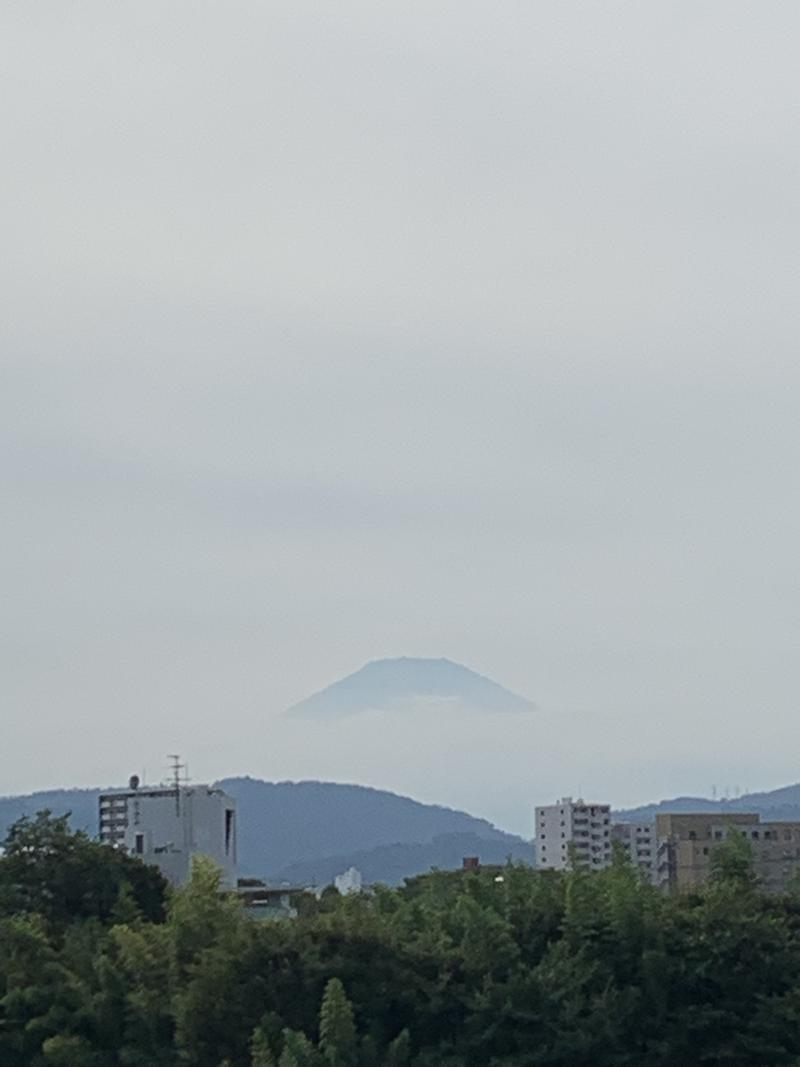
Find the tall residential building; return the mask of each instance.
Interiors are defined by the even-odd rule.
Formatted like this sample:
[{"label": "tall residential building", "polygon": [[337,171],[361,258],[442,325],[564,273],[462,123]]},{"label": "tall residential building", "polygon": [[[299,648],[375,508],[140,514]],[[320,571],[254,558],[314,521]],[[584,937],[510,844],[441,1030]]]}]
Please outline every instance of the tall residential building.
[{"label": "tall residential building", "polygon": [[168,880],[176,885],[183,885],[190,876],[192,857],[205,854],[222,870],[222,884],[227,888],[235,888],[237,883],[236,805],[234,800],[220,789],[204,785],[173,784],[168,786],[141,786],[135,775],[130,781],[129,788],[106,792],[99,797],[100,839],[116,848],[122,849],[148,863],[157,866]]},{"label": "tall residential building", "polygon": [[611,863],[611,827],[610,806],[606,804],[587,803],[581,799],[575,801],[569,796],[552,805],[536,807],[535,812],[537,867],[541,869],[565,870],[573,862],[594,870],[602,869]]},{"label": "tall residential building", "polygon": [[626,823],[614,822],[611,828],[612,841],[618,842],[631,862],[651,883],[655,884],[657,880],[657,857],[658,847],[655,823]]},{"label": "tall residential building", "polygon": [[732,833],[739,833],[746,837],[752,848],[754,873],[762,888],[771,892],[783,892],[800,868],[800,822],[761,822],[758,813],[714,813],[656,815],[656,828],[658,840],[657,883],[664,888],[673,891],[689,890],[707,883],[711,874],[714,847]]}]

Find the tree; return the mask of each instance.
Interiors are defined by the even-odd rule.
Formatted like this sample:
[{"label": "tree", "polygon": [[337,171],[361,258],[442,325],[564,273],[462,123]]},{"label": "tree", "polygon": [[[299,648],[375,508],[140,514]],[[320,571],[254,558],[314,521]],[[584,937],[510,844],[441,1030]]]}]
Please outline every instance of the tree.
[{"label": "tree", "polygon": [[319,1067],[320,1059],[311,1041],[302,1033],[287,1029],[284,1033],[284,1047],[280,1057],[278,1067]]},{"label": "tree", "polygon": [[711,879],[713,884],[727,884],[741,891],[754,889],[757,883],[754,867],[753,847],[750,841],[736,827],[730,827],[726,838],[712,849],[711,858]]},{"label": "tree", "polygon": [[104,923],[113,921],[116,907],[134,908],[151,922],[163,921],[166,883],[158,870],[106,845],[93,841],[83,832],[70,830],[68,816],[54,817],[46,809],[32,818],[25,816],[12,825],[5,840],[5,853],[0,859],[0,914],[37,913],[57,928],[76,920],[95,918]]},{"label": "tree", "polygon": [[333,1067],[355,1067],[357,1055],[357,1044],[353,1008],[346,995],[341,981],[334,977],[328,981],[323,996],[320,1014],[320,1049],[326,1062]]},{"label": "tree", "polygon": [[411,1044],[408,1030],[404,1029],[390,1044],[388,1048],[385,1060],[385,1067],[408,1067],[411,1061]]},{"label": "tree", "polygon": [[42,1045],[42,1051],[45,1063],[54,1067],[97,1067],[97,1057],[90,1043],[80,1036],[72,1036],[58,1035],[46,1039]]},{"label": "tree", "polygon": [[198,1067],[213,1067],[223,1056],[237,1061],[247,1053],[249,1040],[256,1020],[241,997],[240,961],[247,952],[254,926],[245,918],[241,904],[233,895],[222,890],[220,871],[210,859],[200,856],[193,861],[190,883],[172,895],[166,928],[170,941],[172,1012],[175,1024],[175,1042],[183,1058]]},{"label": "tree", "polygon": [[275,1067],[275,1063],[269,1043],[266,1036],[260,1027],[256,1027],[253,1033],[250,1046],[251,1056],[251,1067]]}]

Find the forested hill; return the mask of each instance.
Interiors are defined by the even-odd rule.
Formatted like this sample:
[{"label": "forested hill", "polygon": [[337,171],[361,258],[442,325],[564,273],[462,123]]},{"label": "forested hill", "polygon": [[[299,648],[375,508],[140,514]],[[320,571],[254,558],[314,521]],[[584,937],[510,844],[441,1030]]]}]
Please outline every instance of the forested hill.
[{"label": "forested hill", "polygon": [[[499,830],[487,821],[449,808],[425,804],[388,792],[361,786],[314,782],[271,783],[249,778],[234,778],[221,781],[220,785],[238,800],[242,867],[273,875],[293,864],[361,852],[388,845],[429,844],[442,835],[467,834],[516,854],[526,846],[521,839]],[[433,865],[446,866],[443,856],[438,856]],[[376,880],[389,880],[387,871]]]},{"label": "forested hill", "polygon": [[[454,835],[464,835],[463,846],[470,842],[469,854],[478,854],[486,863],[510,855],[520,859],[530,859],[530,845],[522,839],[497,829],[490,822],[446,807],[424,804],[392,793],[361,786],[309,781],[272,783],[246,777],[224,779],[217,783],[238,801],[240,865],[243,873],[274,877],[297,865],[313,871],[329,870],[328,858],[336,857],[334,874],[343,869],[341,863],[356,854],[364,856],[377,849],[395,849],[370,855],[367,864],[372,879],[392,883],[435,866],[445,868],[460,864]],[[0,838],[18,817],[48,808],[55,814],[71,813],[71,824],[94,835],[97,825],[97,789],[47,791],[20,797],[0,798]]]},{"label": "forested hill", "polygon": [[86,831],[90,836],[96,835],[98,827],[98,801],[99,789],[57,789],[16,796],[0,796],[0,839],[4,838],[10,826],[21,817],[26,815],[31,816],[40,811],[49,810],[55,815],[70,814],[70,823],[73,829]]},{"label": "forested hill", "polygon": [[288,866],[275,875],[275,881],[292,885],[324,885],[331,882],[336,875],[352,866],[359,870],[365,884],[380,883],[387,885],[401,885],[404,880],[415,873],[424,874],[435,868],[439,870],[453,870],[461,867],[464,857],[475,856],[485,865],[505,864],[509,858],[529,864],[533,862],[533,844],[519,840],[488,840],[473,833],[441,834],[429,842],[379,845],[372,849],[347,854],[300,861]]},{"label": "forested hill", "polygon": [[728,812],[758,812],[764,821],[800,820],[800,783],[769,791],[744,794],[738,798],[714,800],[700,797],[679,797],[616,812],[614,816],[624,821],[651,820],[658,814],[689,812],[716,812],[722,817]]}]

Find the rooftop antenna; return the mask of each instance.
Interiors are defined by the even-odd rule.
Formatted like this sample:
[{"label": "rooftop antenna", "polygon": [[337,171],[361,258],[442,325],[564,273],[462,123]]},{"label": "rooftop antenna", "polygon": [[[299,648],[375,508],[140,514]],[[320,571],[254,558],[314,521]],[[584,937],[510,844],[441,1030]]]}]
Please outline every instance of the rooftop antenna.
[{"label": "rooftop antenna", "polygon": [[176,807],[176,815],[180,817],[180,787],[182,783],[186,781],[186,775],[180,773],[186,771],[186,765],[180,762],[180,758],[179,754],[169,754],[168,758],[171,762],[171,770],[173,786],[174,786]]}]

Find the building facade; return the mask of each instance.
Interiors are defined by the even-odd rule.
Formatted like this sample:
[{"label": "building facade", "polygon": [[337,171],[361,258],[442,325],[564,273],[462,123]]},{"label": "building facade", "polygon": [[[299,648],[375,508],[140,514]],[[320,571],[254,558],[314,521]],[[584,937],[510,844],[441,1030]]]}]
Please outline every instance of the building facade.
[{"label": "building facade", "polygon": [[537,806],[535,810],[536,844],[536,862],[539,869],[564,870],[574,864],[593,870],[602,869],[610,864],[612,855],[610,806],[606,804],[588,803],[581,799],[576,800],[566,797],[552,805]]},{"label": "building facade", "polygon": [[359,894],[362,890],[362,876],[360,871],[356,868],[352,866],[345,871],[335,877],[333,883],[337,891],[342,895]]},{"label": "building facade", "polygon": [[657,880],[657,860],[658,846],[655,823],[612,823],[611,832],[612,841],[619,844],[630,861],[650,883],[655,884]]},{"label": "building facade", "polygon": [[761,822],[758,813],[727,813],[723,815],[716,813],[656,815],[656,830],[658,839],[657,884],[670,891],[685,891],[707,884],[712,874],[713,848],[733,833],[741,834],[750,842],[753,858],[753,870],[760,886],[768,892],[780,892],[785,890],[800,868],[800,822]]},{"label": "building facade", "polygon": [[237,883],[237,833],[235,800],[219,789],[204,785],[140,786],[135,776],[127,789],[108,791],[99,797],[100,840],[157,867],[173,885],[184,885],[189,878],[193,856],[206,855],[221,869],[223,887],[234,889]]}]

